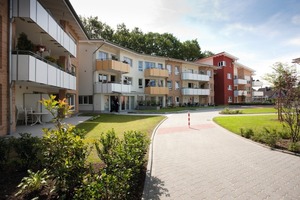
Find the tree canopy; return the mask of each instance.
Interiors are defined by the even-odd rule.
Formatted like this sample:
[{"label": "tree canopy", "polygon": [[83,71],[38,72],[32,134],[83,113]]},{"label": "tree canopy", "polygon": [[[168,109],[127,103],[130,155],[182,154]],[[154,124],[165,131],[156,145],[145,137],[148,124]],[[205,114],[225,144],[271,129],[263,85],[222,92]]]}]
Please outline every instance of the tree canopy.
[{"label": "tree canopy", "polygon": [[197,59],[213,55],[213,53],[209,51],[202,52],[199,44],[197,39],[189,40],[182,42],[171,33],[163,33],[163,34],[152,32],[144,33],[140,28],[136,27],[131,30],[128,29],[124,23],[117,25],[117,29],[115,30],[108,25],[100,21],[97,16],[93,17],[91,16],[86,18],[81,16],[79,16],[88,35],[92,39],[104,39],[119,45],[130,49],[140,53],[158,56],[170,57],[171,58],[181,59],[187,61],[194,61]]}]

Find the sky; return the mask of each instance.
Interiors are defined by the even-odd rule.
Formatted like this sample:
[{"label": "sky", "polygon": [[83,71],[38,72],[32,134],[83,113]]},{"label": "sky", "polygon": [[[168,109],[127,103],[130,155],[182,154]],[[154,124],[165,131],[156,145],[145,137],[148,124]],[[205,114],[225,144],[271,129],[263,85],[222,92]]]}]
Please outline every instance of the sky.
[{"label": "sky", "polygon": [[[208,50],[214,53],[219,53],[224,51],[239,58],[238,62],[255,70],[255,74],[254,78],[263,81],[263,76],[267,73],[272,72],[272,66],[277,62],[282,62],[291,65],[292,59],[300,57],[300,0],[128,0],[124,1],[120,0],[70,0],[77,14],[84,17],[97,16],[100,21],[116,30],[118,24],[124,23],[130,30],[136,27],[140,28],[144,33],[151,32],[166,33],[171,33],[181,41],[196,39],[200,45],[202,51]],[[298,64],[296,68],[300,68]]]}]

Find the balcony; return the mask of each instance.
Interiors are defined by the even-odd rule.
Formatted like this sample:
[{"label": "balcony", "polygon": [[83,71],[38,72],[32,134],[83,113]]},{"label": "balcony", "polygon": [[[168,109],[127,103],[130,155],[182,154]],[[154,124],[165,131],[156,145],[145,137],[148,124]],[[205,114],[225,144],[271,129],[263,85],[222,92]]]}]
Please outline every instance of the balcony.
[{"label": "balcony", "polygon": [[253,91],[252,94],[253,97],[263,97],[264,96],[264,92],[262,91]]},{"label": "balcony", "polygon": [[235,90],[234,92],[234,96],[247,96],[247,91],[245,90]]},{"label": "balcony", "polygon": [[209,76],[204,74],[200,74],[186,73],[182,73],[181,78],[183,80],[187,80],[202,81],[209,81]]},{"label": "balcony", "polygon": [[33,22],[41,29],[50,36],[61,46],[67,51],[75,57],[76,57],[76,53],[77,45],[73,40],[61,27],[43,7],[37,0],[13,0],[13,17],[24,19],[28,22],[25,26],[25,29],[27,29],[27,35],[33,34],[36,32],[30,29]]},{"label": "balcony", "polygon": [[154,68],[150,69],[145,69],[144,74],[145,77],[161,77],[165,78],[169,76],[168,71],[169,70],[161,69]]},{"label": "balcony", "polygon": [[189,88],[184,88],[181,90],[183,96],[184,95],[195,95],[193,96],[198,95],[210,95],[210,91],[209,89],[205,89]]},{"label": "balcony", "polygon": [[131,85],[120,84],[118,83],[107,83],[97,82],[96,84],[95,82],[94,93],[110,94],[113,93],[130,93],[131,91]]},{"label": "balcony", "polygon": [[113,72],[129,73],[130,71],[130,66],[129,64],[114,60],[97,60],[96,63],[96,70],[110,71]]},{"label": "balcony", "polygon": [[167,87],[146,87],[145,90],[145,94],[152,95],[168,95],[169,93],[169,88]]},{"label": "balcony", "polygon": [[41,58],[34,54],[29,55],[23,54],[12,54],[12,80],[19,81],[24,81],[29,82],[62,88],[67,89],[76,90],[76,77],[64,71],[53,64],[47,63],[47,61]]},{"label": "balcony", "polygon": [[243,79],[234,79],[234,85],[246,85],[247,84],[247,80]]},{"label": "balcony", "polygon": [[263,85],[263,83],[259,81],[253,81],[252,83],[252,87],[262,87]]}]

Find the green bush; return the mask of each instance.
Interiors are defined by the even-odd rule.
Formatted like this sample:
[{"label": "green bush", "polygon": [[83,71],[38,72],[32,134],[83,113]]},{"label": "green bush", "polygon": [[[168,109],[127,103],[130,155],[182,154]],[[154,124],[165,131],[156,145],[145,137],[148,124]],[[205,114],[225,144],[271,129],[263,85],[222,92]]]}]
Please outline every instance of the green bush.
[{"label": "green bush", "polygon": [[0,138],[0,170],[2,170],[7,164],[9,160],[9,156],[11,148],[11,140],[12,142],[11,138],[1,137]]},{"label": "green bush", "polygon": [[[114,130],[106,132],[106,134],[102,134],[98,142],[95,143],[96,148],[99,158],[104,162],[105,166],[103,170],[100,173],[101,180],[103,184],[104,189],[103,189],[105,197],[104,199],[132,199],[137,196],[136,193],[137,184],[141,174],[143,166],[145,162],[145,156],[149,143],[146,134],[139,132],[133,131],[125,132],[123,141],[116,137]],[[97,184],[93,184],[98,186],[102,184],[99,183]]]},{"label": "green bush", "polygon": [[288,150],[294,152],[298,153],[299,151],[300,153],[300,144],[299,143],[295,143],[291,142],[288,147]]},{"label": "green bush", "polygon": [[240,130],[241,134],[241,136],[249,139],[250,138],[255,135],[254,134],[254,133],[252,129],[245,129],[245,131],[242,127]]},{"label": "green bush", "polygon": [[278,137],[279,137],[283,139],[291,139],[291,134],[289,133],[290,132],[284,129],[283,131],[278,132]]},{"label": "green bush", "polygon": [[18,167],[22,169],[26,169],[26,170],[30,168],[33,169],[37,169],[40,167],[41,163],[41,139],[37,137],[31,136],[31,134],[27,133],[19,133],[20,137],[12,139],[12,143],[14,152],[18,155],[16,160],[18,164]]},{"label": "green bush", "polygon": [[276,129],[268,130],[270,129],[264,128],[263,135],[263,139],[265,143],[269,146],[273,148],[274,147],[275,147],[278,140],[279,139]]},{"label": "green bush", "polygon": [[55,130],[45,130],[44,135],[42,139],[43,147],[43,164],[45,168],[49,170],[50,174],[53,175],[55,180],[57,193],[66,198],[70,198],[73,194],[75,188],[80,186],[82,180],[87,170],[85,164],[88,154],[88,150],[87,145],[84,144],[82,135],[76,133],[81,133],[80,131],[76,131],[75,127],[69,126],[68,128]]},{"label": "green bush", "polygon": [[220,110],[220,114],[242,114],[242,111],[240,110],[232,110],[227,107],[228,108],[226,108],[221,111]]}]

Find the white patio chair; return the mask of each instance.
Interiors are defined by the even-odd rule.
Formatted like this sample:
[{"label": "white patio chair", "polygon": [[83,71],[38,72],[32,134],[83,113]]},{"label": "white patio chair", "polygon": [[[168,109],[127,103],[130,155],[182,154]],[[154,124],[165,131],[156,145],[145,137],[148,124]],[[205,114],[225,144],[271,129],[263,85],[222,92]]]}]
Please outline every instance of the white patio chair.
[{"label": "white patio chair", "polygon": [[32,108],[28,109],[26,108],[24,109],[25,113],[25,125],[27,126],[28,123],[33,123],[34,118],[33,120],[33,114],[32,116],[33,111]]}]

